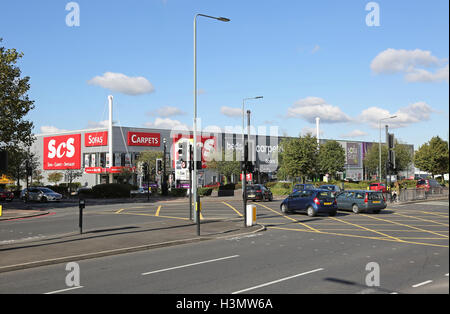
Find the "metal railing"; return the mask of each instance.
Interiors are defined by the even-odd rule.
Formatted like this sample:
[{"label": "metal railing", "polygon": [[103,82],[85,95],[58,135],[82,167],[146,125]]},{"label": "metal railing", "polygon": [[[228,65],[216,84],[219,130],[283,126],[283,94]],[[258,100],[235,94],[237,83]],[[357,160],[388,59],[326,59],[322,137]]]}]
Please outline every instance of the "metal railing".
[{"label": "metal railing", "polygon": [[[448,199],[449,193],[449,188],[445,187],[435,187],[428,190],[422,188],[420,189],[415,188],[407,189],[402,189],[398,192],[392,191],[392,194],[384,193],[387,202],[393,202],[394,200],[398,202],[403,202],[419,200],[425,200],[430,199],[447,197]],[[395,196],[394,194],[398,194]]]}]

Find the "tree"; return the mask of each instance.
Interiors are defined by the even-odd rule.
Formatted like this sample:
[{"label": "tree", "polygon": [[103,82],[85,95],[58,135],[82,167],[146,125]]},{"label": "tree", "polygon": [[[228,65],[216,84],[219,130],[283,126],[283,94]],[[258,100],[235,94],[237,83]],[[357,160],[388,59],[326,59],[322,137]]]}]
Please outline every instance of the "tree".
[{"label": "tree", "polygon": [[333,179],[337,172],[344,171],[345,161],[345,151],[343,147],[336,141],[330,140],[321,145],[318,156],[318,165],[321,172],[325,174],[326,173],[330,174]]},{"label": "tree", "polygon": [[220,174],[226,177],[227,183],[231,181],[231,176],[234,175],[238,176],[241,172],[240,161],[236,161],[236,151],[233,152],[233,161],[225,161],[225,149],[221,153],[223,158],[218,158],[217,154],[220,154],[220,152],[215,153],[211,158],[211,160],[206,163],[207,168],[216,170]]},{"label": "tree", "polygon": [[63,176],[63,173],[59,172],[54,172],[49,174],[48,175],[48,181],[54,183],[54,185],[57,185],[58,182],[62,180]]},{"label": "tree", "polygon": [[281,165],[280,169],[283,174],[295,178],[301,177],[304,183],[306,178],[312,176],[316,173],[317,157],[317,139],[310,134],[305,136],[297,138],[284,139],[281,144],[282,149],[281,156]]},{"label": "tree", "polygon": [[157,151],[145,151],[140,153],[136,161],[136,164],[143,163],[147,163],[148,165],[149,173],[150,175],[154,174],[156,178],[156,160],[159,159],[163,159],[163,152]]},{"label": "tree", "polygon": [[439,136],[435,136],[428,142],[419,147],[415,154],[414,159],[415,166],[423,171],[431,173],[434,177],[435,174],[444,174],[449,172],[449,156],[448,143],[440,138]]},{"label": "tree", "polygon": [[[33,102],[29,99],[27,93],[30,87],[29,83],[30,77],[25,77],[21,78],[21,70],[16,65],[19,59],[23,58],[23,53],[16,52],[16,49],[7,49],[4,47],[0,47],[0,146],[13,147],[17,147],[20,145],[28,148],[35,140],[32,134],[33,123],[23,118],[34,108]],[[3,39],[0,38],[0,45]]]},{"label": "tree", "polygon": [[[413,160],[413,155],[410,146],[400,143],[396,141],[394,150],[395,152],[395,173],[407,170],[411,164]],[[376,174],[379,166],[379,145],[375,144],[369,150],[366,155],[363,162],[365,167],[369,174]],[[381,174],[384,178],[386,175],[386,163],[388,154],[386,145],[381,145]]]},{"label": "tree", "polygon": [[65,170],[64,171],[64,176],[66,181],[68,181],[69,185],[69,193],[73,192],[72,191],[72,184],[74,180],[82,176],[83,175],[83,171],[81,170],[67,169]]}]

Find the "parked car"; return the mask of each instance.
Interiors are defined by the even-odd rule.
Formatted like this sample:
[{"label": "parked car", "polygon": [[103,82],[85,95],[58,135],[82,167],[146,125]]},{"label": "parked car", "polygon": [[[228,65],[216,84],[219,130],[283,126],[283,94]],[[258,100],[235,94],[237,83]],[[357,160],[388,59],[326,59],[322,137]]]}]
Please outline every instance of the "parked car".
[{"label": "parked car", "polygon": [[48,188],[44,187],[33,187],[26,189],[22,190],[22,191],[20,195],[20,199],[24,201],[38,201],[42,202],[53,201],[59,201],[62,199],[62,195]]},{"label": "parked car", "polygon": [[0,187],[0,201],[6,201],[11,202],[14,198],[14,193],[10,191],[5,190],[5,189]]},{"label": "parked car", "polygon": [[293,192],[295,192],[305,190],[312,190],[317,188],[312,184],[295,184],[294,189],[293,187]]},{"label": "parked car", "polygon": [[357,214],[361,212],[366,212],[379,213],[381,210],[386,208],[386,201],[381,191],[349,190],[351,191],[345,191],[340,193],[336,196],[337,206],[339,210],[350,210]]},{"label": "parked car", "polygon": [[323,189],[331,191],[334,195],[335,196],[339,191],[340,193],[341,189],[339,186],[335,185],[322,185],[318,188],[321,189]]},{"label": "parked car", "polygon": [[273,199],[273,195],[269,188],[261,184],[258,184],[254,185],[250,185],[246,186],[247,196],[247,200],[251,200],[256,201],[254,200],[268,201],[272,201]]},{"label": "parked car", "polygon": [[281,212],[285,214],[292,212],[305,212],[311,217],[315,216],[319,213],[327,213],[331,216],[335,216],[337,212],[337,205],[336,200],[334,196],[331,191],[319,189],[309,190],[297,191],[291,194],[281,203],[280,208]]},{"label": "parked car", "polygon": [[423,189],[427,192],[431,191],[429,189],[441,187],[441,185],[434,179],[419,179],[416,184],[416,188]]},{"label": "parked car", "polygon": [[385,183],[371,183],[369,186],[369,190],[378,191],[382,192],[383,193],[387,193],[387,188]]}]

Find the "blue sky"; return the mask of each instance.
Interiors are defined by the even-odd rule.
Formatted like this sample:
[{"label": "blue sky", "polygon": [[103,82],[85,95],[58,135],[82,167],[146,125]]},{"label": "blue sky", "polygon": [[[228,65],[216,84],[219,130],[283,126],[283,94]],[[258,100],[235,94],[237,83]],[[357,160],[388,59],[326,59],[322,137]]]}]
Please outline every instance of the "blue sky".
[{"label": "blue sky", "polygon": [[167,127],[192,124],[193,108],[193,18],[196,13],[229,17],[231,22],[225,23],[203,18],[198,19],[198,110],[203,126],[216,125],[221,127],[241,125],[240,110],[243,98],[263,95],[265,99],[247,102],[247,109],[252,109],[252,123],[258,126],[278,126],[281,134],[295,136],[314,128],[313,120],[316,115],[321,118],[321,137],[327,138],[370,141],[379,139],[378,120],[391,115],[399,117],[389,122],[396,137],[417,147],[436,135],[447,139],[449,122],[448,42],[449,28],[449,1],[376,1],[379,7],[380,26],[369,27],[366,23],[366,5],[371,1],[229,0],[141,0],[122,1],[78,0],[80,27],[66,26],[66,5],[71,1],[59,0],[49,1],[3,0],[0,11],[0,34],[4,46],[25,52],[20,65],[23,74],[31,77],[30,99],[35,100],[35,108],[27,117],[34,122],[36,133],[58,130],[75,130],[99,125],[107,119],[107,96],[111,94],[115,99],[114,119],[124,126],[143,126]]}]

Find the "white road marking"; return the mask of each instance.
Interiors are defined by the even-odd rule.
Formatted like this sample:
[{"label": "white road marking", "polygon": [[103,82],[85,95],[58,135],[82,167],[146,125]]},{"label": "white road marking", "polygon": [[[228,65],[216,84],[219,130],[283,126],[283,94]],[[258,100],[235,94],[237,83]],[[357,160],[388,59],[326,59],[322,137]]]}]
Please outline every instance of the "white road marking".
[{"label": "white road marking", "polygon": [[429,280],[424,282],[411,286],[414,288],[416,288],[430,283],[434,281],[431,280]]},{"label": "white road marking", "polygon": [[267,286],[278,283],[284,281],[292,279],[298,277],[316,272],[324,270],[323,268],[318,268],[320,269],[317,269],[306,272],[291,276],[280,279],[266,283],[248,288],[231,293],[234,294],[238,294],[252,290]]},{"label": "white road marking", "polygon": [[68,291],[79,289],[84,287],[82,286],[77,286],[75,287],[69,288],[55,291],[44,293],[45,294],[55,294]]},{"label": "white road marking", "polygon": [[228,259],[239,257],[239,255],[234,255],[232,256],[224,257],[210,260],[193,263],[185,265],[178,266],[154,271],[143,273],[142,274],[143,276],[158,273],[173,270],[183,268],[199,265]]}]

